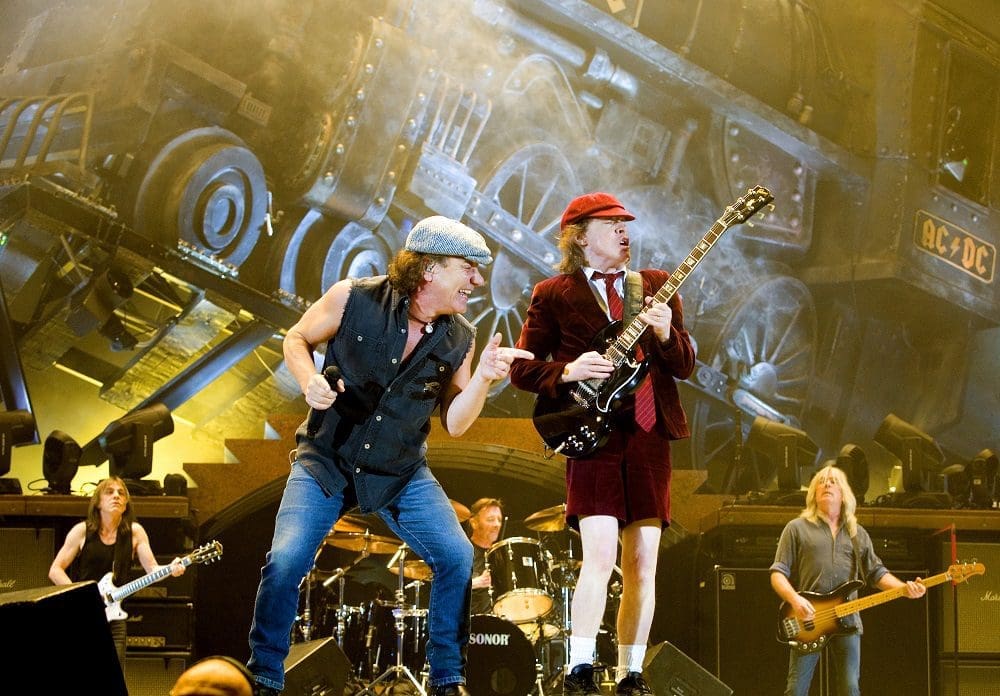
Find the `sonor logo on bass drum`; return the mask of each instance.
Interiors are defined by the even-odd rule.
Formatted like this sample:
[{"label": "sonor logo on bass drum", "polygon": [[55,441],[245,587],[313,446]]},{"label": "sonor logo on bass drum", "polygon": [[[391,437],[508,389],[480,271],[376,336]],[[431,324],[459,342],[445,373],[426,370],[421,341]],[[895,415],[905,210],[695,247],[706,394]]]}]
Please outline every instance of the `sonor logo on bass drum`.
[{"label": "sonor logo on bass drum", "polygon": [[472,645],[497,645],[506,646],[510,644],[510,634],[496,633],[470,633],[469,643]]}]

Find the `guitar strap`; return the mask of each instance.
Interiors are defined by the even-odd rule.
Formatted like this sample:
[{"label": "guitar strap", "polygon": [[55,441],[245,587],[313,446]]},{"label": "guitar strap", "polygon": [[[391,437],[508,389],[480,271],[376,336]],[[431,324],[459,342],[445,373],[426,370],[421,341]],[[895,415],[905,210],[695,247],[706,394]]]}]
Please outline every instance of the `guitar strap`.
[{"label": "guitar strap", "polygon": [[638,272],[627,269],[625,279],[625,288],[623,326],[628,326],[640,312],[643,306],[643,294],[642,277]]}]

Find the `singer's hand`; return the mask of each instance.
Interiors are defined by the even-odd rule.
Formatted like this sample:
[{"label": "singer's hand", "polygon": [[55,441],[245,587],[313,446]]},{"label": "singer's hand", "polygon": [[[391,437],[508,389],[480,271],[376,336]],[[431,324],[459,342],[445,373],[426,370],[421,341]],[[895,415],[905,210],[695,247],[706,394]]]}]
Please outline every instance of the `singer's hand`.
[{"label": "singer's hand", "polygon": [[508,376],[511,363],[518,358],[533,359],[533,353],[522,349],[499,346],[503,335],[497,332],[483,349],[477,369],[478,374],[484,379],[490,382],[506,378]]},{"label": "singer's hand", "polygon": [[326,410],[333,404],[337,397],[337,393],[345,391],[345,386],[342,379],[338,379],[336,383],[337,390],[332,389],[325,377],[320,373],[316,373],[310,377],[305,392],[305,401],[311,407],[320,410]]}]

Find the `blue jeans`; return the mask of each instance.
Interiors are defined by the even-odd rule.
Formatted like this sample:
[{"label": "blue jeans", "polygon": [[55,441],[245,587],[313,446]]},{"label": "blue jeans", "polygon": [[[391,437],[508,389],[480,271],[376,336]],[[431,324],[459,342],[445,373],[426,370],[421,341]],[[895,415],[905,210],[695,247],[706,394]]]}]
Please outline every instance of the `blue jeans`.
[{"label": "blue jeans", "polygon": [[[429,566],[433,573],[428,608],[428,642],[426,651],[432,687],[465,682],[466,650],[469,636],[472,557],[472,545],[458,521],[448,497],[428,468],[422,467],[412,478],[395,501],[378,513],[392,531]],[[260,684],[280,690],[284,687],[284,660],[289,652],[291,631],[298,609],[300,583],[312,567],[317,549],[343,512],[344,500],[343,490],[328,498],[315,479],[296,462],[292,466],[277,514],[271,547],[261,574],[249,639],[251,655],[247,666]]]},{"label": "blue jeans", "polygon": [[824,651],[806,654],[801,654],[792,648],[790,657],[785,696],[808,696],[813,675],[821,656],[825,655],[830,665],[830,672],[833,683],[833,693],[839,696],[860,696],[859,679],[861,634],[855,633],[832,636]]}]

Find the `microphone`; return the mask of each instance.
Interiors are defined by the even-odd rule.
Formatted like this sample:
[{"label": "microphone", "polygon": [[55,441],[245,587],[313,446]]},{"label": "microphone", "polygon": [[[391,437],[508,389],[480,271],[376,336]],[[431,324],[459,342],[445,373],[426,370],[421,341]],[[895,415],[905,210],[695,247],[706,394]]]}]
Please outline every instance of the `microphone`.
[{"label": "microphone", "polygon": [[[307,425],[307,437],[313,439],[323,422],[327,409],[318,410],[314,408],[310,410]],[[323,369],[323,375],[333,390],[336,390],[336,383],[341,375],[339,368],[333,364]]]}]

